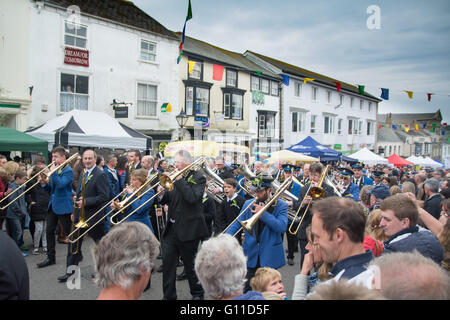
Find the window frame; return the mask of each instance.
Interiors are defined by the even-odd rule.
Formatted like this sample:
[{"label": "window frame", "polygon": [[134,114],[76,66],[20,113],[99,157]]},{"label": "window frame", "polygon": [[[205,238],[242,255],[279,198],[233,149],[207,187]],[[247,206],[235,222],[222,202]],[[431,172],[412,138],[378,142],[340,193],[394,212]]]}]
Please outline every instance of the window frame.
[{"label": "window frame", "polygon": [[[62,71],[60,72],[59,73],[59,104],[58,113],[62,113],[69,112],[73,110],[89,110],[90,90],[89,86],[90,82],[90,76],[76,73],[71,73],[66,71]],[[73,85],[72,92],[63,91],[62,88],[63,87],[62,82],[62,76],[63,74],[73,76]],[[73,108],[69,110],[63,110],[61,109],[61,105],[62,99],[61,98],[63,95],[66,95],[71,94],[72,97],[73,95]],[[76,92],[77,90],[77,77],[82,77],[87,78],[87,93],[80,93]],[[75,107],[75,96],[84,97],[87,99],[87,108],[85,109],[79,109]]]},{"label": "window frame", "polygon": [[[244,98],[245,90],[237,89],[226,88],[222,88],[223,94],[223,98],[222,100],[223,104],[222,113],[224,114],[224,118],[226,119],[235,120],[244,120],[244,106],[245,100]],[[241,98],[241,110],[240,114],[241,116],[240,118],[236,117],[233,116],[233,101],[235,101],[235,96],[240,96]],[[229,114],[227,117],[226,112],[226,108],[227,106],[225,102],[226,98],[224,98],[228,95],[229,97]]]},{"label": "window frame", "polygon": [[294,91],[294,96],[298,98],[300,98],[302,96],[303,84],[302,82],[296,81],[295,80]]},{"label": "window frame", "polygon": [[[310,133],[316,133],[317,127],[317,115],[315,115],[311,114],[310,121]],[[314,123],[314,127],[313,124],[313,122]],[[314,118],[314,122],[313,121]]]},{"label": "window frame", "polygon": [[[158,116],[158,85],[154,83],[140,82],[138,80],[136,87],[136,100],[135,117],[138,118],[157,118]],[[148,87],[151,86],[156,88],[156,99],[154,100],[147,100],[139,99],[138,93],[139,89],[139,85],[144,85],[146,86],[146,90],[148,90]],[[138,106],[140,101],[145,101],[147,104],[147,102],[154,103],[155,107],[155,115],[153,115],[139,114],[139,110]]]},{"label": "window frame", "polygon": [[312,89],[312,93],[311,100],[314,102],[318,102],[318,97],[319,91],[317,87],[313,86]]},{"label": "window frame", "polygon": [[[270,81],[270,95],[279,97],[279,83],[277,81],[271,80]],[[274,87],[276,91],[276,94],[274,94]]]},{"label": "window frame", "polygon": [[[88,26],[84,24],[79,24],[64,20],[63,27],[63,42],[64,46],[74,48],[85,50],[88,50]],[[76,45],[76,41],[74,41],[75,45],[67,44],[66,43],[66,24],[70,24],[75,26],[77,30],[77,26],[79,26],[86,29],[86,37],[75,34],[76,35],[68,33],[67,36],[68,36],[85,40],[85,47],[78,46]]]},{"label": "window frame", "polygon": [[[144,62],[151,63],[156,63],[157,61],[157,43],[153,41],[141,38],[140,37],[139,56],[139,60]],[[151,55],[154,55],[154,60],[149,60],[142,58],[142,51],[145,49],[142,49],[142,43],[144,42],[148,44],[152,44],[154,46],[154,50],[153,52],[146,50],[146,52],[143,52]]]},{"label": "window frame", "polygon": [[[260,82],[260,91],[265,94],[268,95],[270,95],[270,80],[265,78],[259,78],[261,79]],[[267,81],[265,82],[267,82],[267,91],[264,91],[263,88],[263,82]]]},{"label": "window frame", "polygon": [[194,72],[194,69],[191,75],[189,72],[189,63],[185,63],[187,64],[187,71],[188,79],[191,80],[203,81],[204,73],[204,61],[199,60],[190,58],[188,58],[188,61],[195,61],[196,63],[194,66],[194,68],[200,64],[200,76],[199,78],[195,77],[192,76]]},{"label": "window frame", "polygon": [[[226,77],[225,82],[226,87],[238,88],[238,70],[234,69],[226,68]],[[229,77],[228,77],[230,73],[235,73],[236,77],[235,78],[235,84],[233,85],[229,85],[228,82]]]}]

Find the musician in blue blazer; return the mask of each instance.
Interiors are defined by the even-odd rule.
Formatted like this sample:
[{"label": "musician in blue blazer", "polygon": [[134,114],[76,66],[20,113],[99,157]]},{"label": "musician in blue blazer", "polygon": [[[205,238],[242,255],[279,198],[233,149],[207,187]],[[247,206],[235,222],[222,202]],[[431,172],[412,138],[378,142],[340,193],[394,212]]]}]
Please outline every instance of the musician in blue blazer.
[{"label": "musician in blue blazer", "polygon": [[[134,200],[128,208],[124,214],[122,214],[123,218],[127,216],[132,212],[136,210],[132,215],[127,218],[126,222],[136,221],[144,224],[149,227],[154,234],[154,232],[149,216],[150,209],[153,204],[154,199],[150,200],[155,194],[154,190],[147,187],[146,189],[141,191],[132,198],[128,203]],[[137,169],[131,173],[130,183],[131,185],[128,190],[127,198],[131,196],[134,190],[136,190],[142,186],[146,182],[147,178],[148,171],[145,169]],[[111,206],[115,209],[120,209],[119,205],[118,207],[119,200],[115,200]],[[143,195],[139,199],[135,200],[139,195]]]},{"label": "musician in blue blazer", "polygon": [[[271,267],[276,269],[285,265],[284,249],[282,239],[282,235],[286,230],[288,221],[287,214],[288,205],[282,199],[276,199],[273,203],[261,216],[252,229],[253,235],[245,232],[243,244],[243,248],[244,252],[247,257],[247,281],[245,291],[250,290],[249,280],[254,276],[257,268],[262,267]],[[252,199],[246,201],[243,206],[244,211],[239,220],[242,221],[250,218],[264,206],[271,198],[271,184],[273,177],[262,175],[255,179],[252,183],[252,188],[257,197],[256,204],[248,208],[249,205],[252,201]],[[233,235],[242,227],[237,220],[227,231],[226,233]]]},{"label": "musician in blue blazer", "polygon": [[357,185],[360,189],[365,185],[374,185],[374,180],[364,175],[362,170],[364,166],[363,163],[357,163],[353,165],[352,164],[353,173],[353,177],[351,182]]},{"label": "musician in blue blazer", "polygon": [[354,173],[352,170],[345,168],[338,168],[343,179],[342,181],[343,181],[342,185],[338,186],[339,191],[340,190],[342,197],[345,197],[350,198],[357,202],[359,201],[359,187],[355,184],[351,182],[351,178]]},{"label": "musician in blue blazer", "polygon": [[[45,260],[36,265],[40,268],[44,267],[55,264],[55,258],[56,254],[55,247],[55,231],[58,224],[58,220],[61,221],[65,234],[68,235],[71,229],[71,216],[73,208],[72,192],[73,174],[72,168],[68,164],[51,175],[49,179],[43,180],[39,177],[41,185],[46,191],[50,192],[50,199],[48,207],[48,212],[46,218],[47,257]],[[67,155],[64,147],[59,146],[52,149],[52,162],[57,166],[63,164],[67,159]]]}]

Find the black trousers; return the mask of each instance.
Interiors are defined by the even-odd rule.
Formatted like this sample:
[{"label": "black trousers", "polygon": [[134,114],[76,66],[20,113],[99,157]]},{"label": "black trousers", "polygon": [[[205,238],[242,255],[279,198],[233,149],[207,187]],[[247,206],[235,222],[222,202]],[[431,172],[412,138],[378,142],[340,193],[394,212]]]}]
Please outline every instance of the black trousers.
[{"label": "black trousers", "polygon": [[180,241],[176,235],[172,222],[168,222],[168,229],[162,237],[161,245],[163,268],[163,300],[177,300],[176,285],[176,271],[180,255],[182,258],[189,285],[191,295],[194,297],[203,297],[204,293],[203,289],[195,273],[194,266],[194,261],[200,241],[200,239],[196,239],[191,241]]},{"label": "black trousers", "polygon": [[[78,265],[81,260],[83,256],[82,253],[82,249],[83,237],[72,245],[69,241],[68,246],[66,263],[67,267],[73,265]],[[95,243],[99,242],[105,233],[104,227],[104,223],[99,222],[94,228],[92,228],[87,235],[88,235],[93,239]],[[79,235],[83,234],[87,229],[80,229]],[[79,236],[75,233],[70,239],[75,239]],[[76,252],[76,255],[71,253]],[[91,223],[93,224],[96,222],[94,221]]]},{"label": "black trousers", "polygon": [[299,238],[300,255],[300,269],[301,271],[303,261],[304,259],[305,254],[307,253],[306,246],[308,244],[308,240],[300,239]]},{"label": "black trousers", "polygon": [[[292,221],[288,219],[288,223],[286,231],[287,243],[287,247],[288,251],[287,258],[294,258],[294,253],[298,248],[298,237],[297,235],[293,235],[288,231]],[[298,223],[294,223],[292,230],[294,230],[298,227]]]},{"label": "black trousers", "polygon": [[70,233],[71,225],[71,213],[63,214],[55,214],[52,209],[52,207],[50,207],[47,214],[46,219],[46,228],[47,250],[47,255],[48,259],[54,261],[56,253],[55,246],[55,234],[56,228],[58,224],[58,220],[61,221],[64,231],[67,235]]}]

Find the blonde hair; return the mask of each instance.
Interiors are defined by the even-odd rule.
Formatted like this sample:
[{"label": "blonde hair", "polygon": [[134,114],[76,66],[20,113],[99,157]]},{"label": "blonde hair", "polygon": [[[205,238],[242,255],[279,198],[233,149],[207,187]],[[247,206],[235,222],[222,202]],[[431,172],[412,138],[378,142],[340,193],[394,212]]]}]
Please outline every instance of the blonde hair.
[{"label": "blonde hair", "polygon": [[402,193],[402,189],[399,189],[401,188],[397,185],[392,185],[394,186],[391,186],[389,190],[390,190],[390,194],[393,195],[397,194],[398,193]]},{"label": "blonde hair", "polygon": [[280,295],[274,292],[270,291],[265,291],[261,293],[266,300],[284,300]]},{"label": "blonde hair", "polygon": [[307,297],[308,300],[387,300],[378,291],[370,289],[362,285],[349,283],[347,279],[342,279],[338,281],[332,281],[328,284],[321,284],[314,287],[314,293]]},{"label": "blonde hair", "polygon": [[264,292],[271,281],[278,278],[281,279],[281,275],[280,272],[272,268],[268,267],[263,267],[257,269],[254,276],[250,281],[250,285],[253,291]]},{"label": "blonde hair", "polygon": [[15,175],[18,170],[20,166],[17,162],[13,161],[8,161],[1,167],[0,168],[0,177],[4,180],[8,182],[10,182],[13,180],[14,180]]},{"label": "blonde hair", "polygon": [[404,183],[403,181],[402,187],[402,191],[403,193],[410,192],[414,194],[415,192],[415,187],[414,183],[413,183],[409,181],[405,181]]},{"label": "blonde hair", "polygon": [[376,240],[381,241],[385,241],[389,239],[389,237],[384,233],[384,229],[379,226],[381,221],[381,215],[382,211],[380,209],[376,209],[371,211],[368,217],[366,227],[366,233]]},{"label": "blonde hair", "polygon": [[[148,170],[141,168],[143,169],[138,169],[133,171],[131,174],[131,176],[136,178],[138,180],[143,184],[146,182],[148,173]],[[144,191],[143,189],[139,194]]]}]

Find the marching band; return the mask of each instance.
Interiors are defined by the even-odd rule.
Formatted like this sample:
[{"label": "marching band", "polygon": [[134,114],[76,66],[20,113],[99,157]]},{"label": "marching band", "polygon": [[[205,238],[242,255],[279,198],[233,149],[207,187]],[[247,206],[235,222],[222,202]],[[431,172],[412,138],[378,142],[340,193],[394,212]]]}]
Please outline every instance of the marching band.
[{"label": "marching band", "polygon": [[[83,259],[81,247],[84,236],[88,234],[97,242],[116,225],[124,222],[137,221],[147,226],[160,242],[160,255],[162,259],[163,295],[166,300],[177,299],[176,286],[176,269],[181,257],[184,267],[184,276],[189,282],[190,293],[194,299],[204,299],[204,293],[194,270],[194,260],[200,243],[215,235],[223,233],[234,235],[242,247],[247,258],[247,278],[246,291],[250,290],[249,281],[259,267],[281,268],[287,263],[294,266],[294,252],[300,251],[300,269],[304,260],[308,241],[306,230],[312,219],[310,205],[321,198],[340,197],[359,202],[363,201],[360,191],[366,186],[380,187],[385,173],[376,167],[370,168],[362,163],[323,166],[320,162],[299,164],[279,162],[271,165],[256,160],[252,165],[233,163],[228,167],[223,156],[212,159],[201,157],[194,160],[189,152],[182,150],[175,154],[173,165],[165,166],[163,170],[158,164],[162,159],[146,156],[142,158],[138,150],[130,150],[125,168],[117,168],[118,156],[108,155],[103,169],[96,165],[97,156],[93,149],[86,149],[81,155],[81,173],[76,184],[77,188],[73,189],[75,161],[78,154],[70,156],[62,146],[52,149],[52,160],[48,167],[18,186],[17,199],[10,195],[16,191],[2,192],[0,200],[0,208],[4,209],[26,193],[26,187],[36,180],[49,195],[46,219],[46,259],[38,264],[39,269],[55,264],[55,229],[59,220],[62,224],[63,230],[68,237],[67,266],[76,265]],[[71,274],[67,270],[58,280],[65,283]],[[286,253],[282,240],[285,233],[287,238]]]}]

